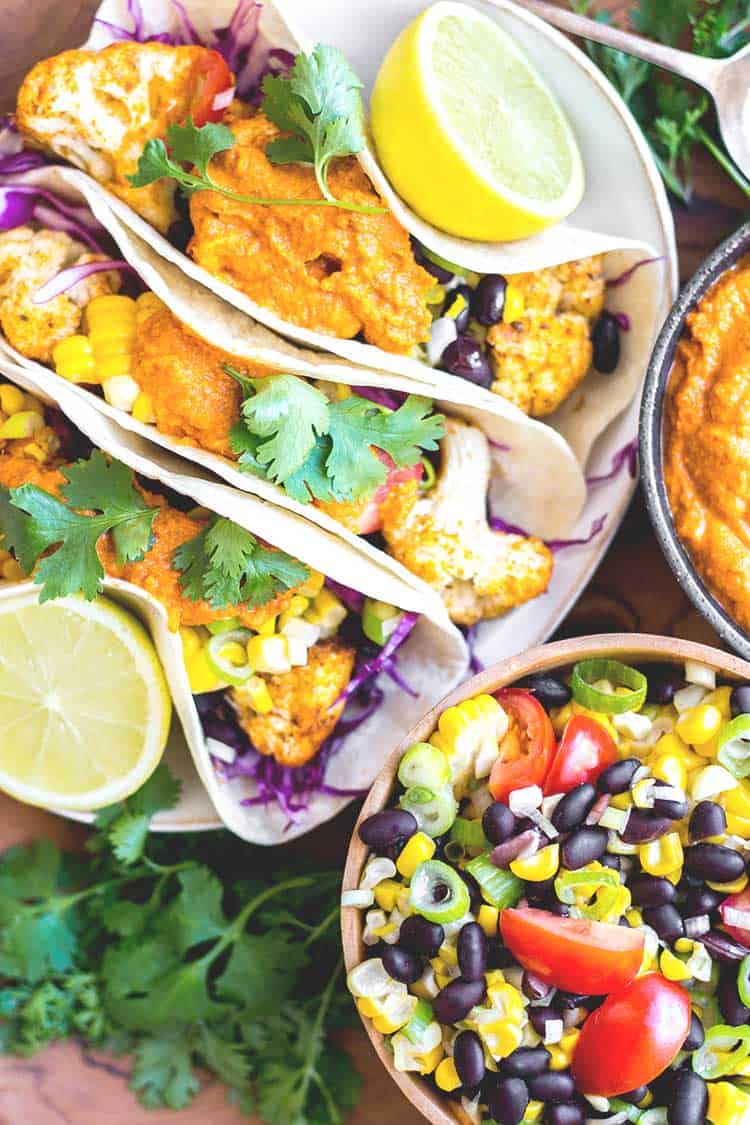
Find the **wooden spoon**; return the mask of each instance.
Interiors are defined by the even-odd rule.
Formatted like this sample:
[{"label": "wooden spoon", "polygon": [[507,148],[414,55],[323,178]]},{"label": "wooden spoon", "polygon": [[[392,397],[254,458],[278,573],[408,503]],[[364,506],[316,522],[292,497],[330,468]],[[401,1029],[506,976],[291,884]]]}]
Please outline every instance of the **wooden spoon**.
[{"label": "wooden spoon", "polygon": [[695,83],[711,94],[715,102],[721,133],[728,151],[745,176],[750,178],[750,44],[727,59],[707,58],[660,44],[631,33],[560,8],[546,0],[516,0],[520,5],[564,31],[628,53]]}]

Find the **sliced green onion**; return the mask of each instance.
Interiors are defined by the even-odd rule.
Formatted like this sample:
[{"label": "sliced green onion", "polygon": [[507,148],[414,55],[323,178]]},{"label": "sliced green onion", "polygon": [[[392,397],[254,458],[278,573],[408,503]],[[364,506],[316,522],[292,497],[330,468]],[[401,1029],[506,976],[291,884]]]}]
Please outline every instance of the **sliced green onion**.
[{"label": "sliced green onion", "polygon": [[524,889],[524,884],[512,872],[496,867],[489,858],[489,854],[484,854],[475,858],[466,866],[466,870],[477,882],[481,890],[484,900],[490,905],[498,909],[502,909],[515,906],[522,896]]},{"label": "sliced green onion", "polygon": [[366,598],[364,602],[361,620],[363,632],[374,643],[382,647],[393,633],[401,620],[402,614],[397,607],[374,599]]},{"label": "sliced green onion", "polygon": [[434,264],[450,272],[455,275],[463,276],[465,269],[422,245],[420,245],[421,252],[425,258]]},{"label": "sliced green onion", "polygon": [[639,1122],[642,1116],[643,1110],[639,1109],[637,1105],[625,1102],[617,1098],[611,1098],[609,1101],[609,1107],[613,1114],[621,1113],[624,1114],[627,1120],[633,1122]]},{"label": "sliced green onion", "polygon": [[246,648],[248,641],[253,634],[249,629],[240,628],[217,634],[211,637],[206,648],[206,659],[213,672],[223,681],[235,686],[243,684],[254,672],[253,666],[248,662],[242,665],[236,665],[222,655],[224,648],[231,643],[237,643]]},{"label": "sliced green onion", "polygon": [[726,724],[719,734],[717,760],[723,766],[736,778],[741,779],[750,775],[750,714],[740,714]]},{"label": "sliced green onion", "polygon": [[419,1045],[423,1038],[426,1029],[434,1020],[434,1015],[432,1006],[426,1001],[420,998],[412,1016],[408,1024],[402,1029],[402,1033],[415,1045]]},{"label": "sliced green onion", "polygon": [[412,877],[409,892],[409,902],[412,910],[430,921],[444,923],[456,921],[462,918],[468,912],[470,905],[470,896],[466,884],[456,870],[440,860],[429,860],[418,865]]},{"label": "sliced green onion", "polygon": [[413,815],[417,821],[419,830],[433,837],[437,837],[448,831],[454,822],[458,806],[451,787],[447,786],[437,792],[422,786],[412,786],[400,797],[399,806]]},{"label": "sliced green onion", "polygon": [[746,1007],[750,1007],[750,953],[741,963],[739,968],[738,975],[737,984],[739,996],[742,1002]]},{"label": "sliced green onion", "polygon": [[[588,709],[607,714],[620,714],[630,711],[638,711],[645,701],[648,686],[646,677],[638,670],[614,660],[603,658],[594,658],[578,662],[573,668],[571,684],[574,699]],[[604,691],[594,685],[605,679],[614,685],[615,691]],[[624,691],[617,691],[618,687],[628,689]]]},{"label": "sliced green onion", "polygon": [[692,1062],[693,1070],[701,1077],[710,1081],[731,1073],[750,1055],[750,1026],[737,1026],[717,1025],[707,1030],[704,1043],[693,1055]]},{"label": "sliced green onion", "polygon": [[207,623],[206,627],[211,635],[216,635],[234,630],[240,627],[240,622],[238,617],[232,617],[231,618],[223,619]]},{"label": "sliced green onion", "polygon": [[437,478],[436,471],[431,461],[426,457],[422,457],[421,460],[424,470],[424,474],[419,483],[419,487],[422,492],[426,492],[430,491],[434,488]]},{"label": "sliced green onion", "polygon": [[451,780],[451,769],[447,754],[428,743],[414,743],[404,754],[398,769],[398,780],[405,789],[415,786],[423,786],[436,792],[443,789]]},{"label": "sliced green onion", "polygon": [[461,817],[457,817],[451,829],[451,842],[456,842],[462,846],[465,852],[483,853],[491,850],[491,845],[483,831],[481,819],[472,820]]},{"label": "sliced green onion", "polygon": [[[599,871],[563,871],[556,877],[554,885],[555,892],[559,900],[566,905],[577,905],[584,916],[596,920],[603,920],[614,907],[621,884],[618,873],[610,869]],[[582,903],[576,897],[577,891],[582,892],[586,900],[595,900]]]}]

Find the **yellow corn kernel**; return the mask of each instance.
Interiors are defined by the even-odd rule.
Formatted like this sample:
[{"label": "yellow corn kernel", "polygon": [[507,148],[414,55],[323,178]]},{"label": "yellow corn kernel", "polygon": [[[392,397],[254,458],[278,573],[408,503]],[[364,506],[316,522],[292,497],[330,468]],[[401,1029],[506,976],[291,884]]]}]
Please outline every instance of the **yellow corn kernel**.
[{"label": "yellow corn kernel", "polygon": [[26,443],[23,448],[24,455],[34,459],[40,464],[44,464],[48,458],[48,454],[46,450],[35,441],[31,441]]},{"label": "yellow corn kernel", "polygon": [[451,757],[459,751],[459,743],[467,733],[469,738],[477,737],[477,747],[484,737],[497,739],[501,724],[505,728],[505,719],[503,710],[495,698],[487,694],[482,694],[446,709],[439,718],[437,731],[431,737],[430,742]]},{"label": "yellow corn kernel", "polygon": [[204,645],[201,636],[195,628],[189,627],[184,627],[179,630],[183,648],[183,656],[186,661],[199,653]]},{"label": "yellow corn kernel", "polygon": [[550,1069],[555,1070],[561,1070],[566,1069],[570,1064],[580,1034],[579,1030],[574,1028],[566,1032],[562,1037],[558,1044],[550,1045],[547,1048],[550,1054]]},{"label": "yellow corn kernel", "polygon": [[444,1056],[442,1044],[438,1044],[435,1048],[425,1054],[416,1056],[420,1062],[419,1073],[424,1076],[433,1073]]},{"label": "yellow corn kernel", "polygon": [[722,714],[723,720],[728,721],[731,717],[731,706],[730,701],[732,690],[731,686],[725,685],[714,690],[705,696],[701,702],[705,705],[712,705],[718,708]]},{"label": "yellow corn kernel", "polygon": [[10,558],[3,562],[0,571],[4,580],[9,581],[19,581],[26,578],[26,573],[16,559]]},{"label": "yellow corn kernel", "polygon": [[738,816],[730,812],[726,812],[727,826],[727,833],[735,835],[750,841],[750,819]]},{"label": "yellow corn kernel", "polygon": [[457,1072],[453,1058],[446,1057],[440,1062],[435,1071],[435,1082],[439,1089],[445,1092],[451,1092],[456,1089],[462,1084]]},{"label": "yellow corn kernel", "polygon": [[514,875],[523,880],[534,882],[546,880],[556,873],[559,867],[559,844],[551,844],[530,857],[515,860],[510,863],[510,869]]},{"label": "yellow corn kernel", "polygon": [[696,746],[702,746],[716,735],[724,722],[724,717],[719,707],[711,704],[702,703],[683,712],[678,718],[675,725],[675,730],[678,736],[691,745]]},{"label": "yellow corn kernel", "polygon": [[360,1014],[365,1017],[372,1019],[379,1015],[380,1009],[379,1005],[372,998],[364,997],[358,997],[355,1002]]},{"label": "yellow corn kernel", "polygon": [[523,291],[518,287],[514,285],[512,281],[507,284],[505,294],[505,300],[503,312],[503,321],[509,324],[517,320],[524,314],[525,308],[525,299]]},{"label": "yellow corn kernel", "polygon": [[291,621],[302,616],[307,610],[310,604],[310,600],[304,596],[295,594],[293,595],[287,608],[279,617],[278,624],[279,631],[283,631],[284,627]]},{"label": "yellow corn kernel", "polygon": [[455,968],[458,964],[457,952],[455,946],[444,943],[439,950],[439,955],[444,965],[450,968]]},{"label": "yellow corn kernel", "polygon": [[132,414],[133,418],[145,424],[154,424],[156,420],[151,396],[142,391],[136,399],[133,405]]},{"label": "yellow corn kernel", "polygon": [[43,428],[44,422],[42,417],[38,413],[27,410],[16,413],[8,418],[0,427],[0,439],[11,440],[29,438]]},{"label": "yellow corn kernel", "polygon": [[664,949],[661,954],[659,962],[661,973],[668,979],[672,981],[683,981],[691,978],[691,973],[686,967],[684,963],[667,949]]},{"label": "yellow corn kernel", "polygon": [[674,948],[677,953],[688,954],[692,953],[694,946],[692,939],[681,937],[674,942]]},{"label": "yellow corn kernel", "polygon": [[743,818],[750,819],[750,784],[745,780],[741,780],[736,787],[721,794],[717,799],[719,804],[723,806],[728,813],[733,813]]},{"label": "yellow corn kernel", "polygon": [[625,793],[615,795],[610,798],[610,805],[620,810],[625,811],[631,807],[633,803],[629,793],[625,791]]},{"label": "yellow corn kernel", "polygon": [[639,846],[639,857],[643,870],[652,875],[666,875],[682,867],[683,859],[683,849],[678,833],[672,832],[655,841]]},{"label": "yellow corn kernel", "polygon": [[435,844],[433,839],[423,832],[418,832],[409,839],[396,860],[397,871],[405,878],[410,879],[419,864],[432,858],[435,852]]},{"label": "yellow corn kernel", "polygon": [[395,908],[398,895],[402,888],[401,884],[394,880],[387,879],[381,881],[373,890],[374,897],[379,907],[387,913],[389,913]]},{"label": "yellow corn kernel", "polygon": [[129,353],[120,353],[101,360],[97,358],[96,363],[96,372],[98,381],[104,382],[110,378],[126,376],[132,375],[132,355]]},{"label": "yellow corn kernel", "polygon": [[323,588],[325,577],[321,572],[310,570],[307,580],[299,589],[299,594],[309,598],[313,598],[317,596]]},{"label": "yellow corn kernel", "polygon": [[628,910],[625,916],[628,923],[631,928],[640,928],[643,924],[643,917],[641,911],[633,907],[632,909]]},{"label": "yellow corn kernel", "polygon": [[305,619],[312,624],[319,625],[325,634],[332,635],[345,618],[347,613],[346,607],[331,591],[323,587],[313,600],[311,605],[305,613]]},{"label": "yellow corn kernel", "polygon": [[134,321],[136,313],[136,301],[132,298],[117,294],[105,294],[92,299],[86,307],[85,314],[87,323],[90,328],[122,319]]},{"label": "yellow corn kernel", "polygon": [[390,922],[372,930],[372,932],[376,937],[383,939],[387,938],[389,936],[394,934],[397,928],[396,923]]},{"label": "yellow corn kernel", "polygon": [[25,397],[23,392],[18,387],[7,383],[0,385],[0,409],[7,415],[13,415],[23,410]]},{"label": "yellow corn kernel", "polygon": [[[265,680],[259,676],[251,676],[242,686],[242,702],[247,704],[258,714],[267,714],[273,710],[273,698]],[[243,648],[243,658],[246,653]]]},{"label": "yellow corn kernel", "polygon": [[393,1020],[383,1013],[382,1015],[377,1015],[372,1019],[373,1025],[380,1033],[386,1035],[391,1034],[399,1030],[405,1025],[398,1020]]},{"label": "yellow corn kernel", "polygon": [[287,638],[280,636],[268,636],[254,635],[247,643],[247,660],[255,671],[270,674],[281,674],[291,670],[291,663],[289,659]]},{"label": "yellow corn kernel", "polygon": [[185,660],[185,664],[191,692],[195,694],[199,694],[217,690],[223,686],[222,682],[208,663],[205,649],[200,649],[196,654]]},{"label": "yellow corn kernel", "polygon": [[494,1058],[506,1058],[520,1046],[523,1038],[522,1030],[516,1022],[509,1020],[500,1020],[495,1023],[483,1025],[479,1025],[479,1032],[480,1036],[485,1033],[488,1047]]},{"label": "yellow corn kernel", "polygon": [[724,884],[712,883],[706,883],[710,888],[720,893],[731,895],[740,893],[747,887],[749,880],[747,874],[744,874],[731,883]]},{"label": "yellow corn kernel", "polygon": [[707,1119],[715,1125],[745,1125],[750,1116],[750,1096],[731,1083],[726,1081],[707,1083],[708,1096]]},{"label": "yellow corn kernel", "polygon": [[544,1109],[544,1103],[534,1100],[533,1100],[528,1103],[523,1120],[527,1122],[534,1122],[539,1120]]},{"label": "yellow corn kernel", "polygon": [[499,910],[486,904],[482,904],[477,915],[477,920],[488,938],[493,938],[498,934],[499,916]]},{"label": "yellow corn kernel", "polygon": [[495,969],[485,973],[485,979],[488,992],[493,989],[497,989],[501,986],[506,984],[505,977],[503,971],[499,969]]},{"label": "yellow corn kernel", "polygon": [[671,786],[684,790],[687,784],[687,770],[685,764],[677,754],[669,753],[660,753],[653,758],[650,765],[653,776]]},{"label": "yellow corn kernel", "polygon": [[277,617],[272,617],[257,628],[258,635],[266,637],[273,636],[277,630]]}]

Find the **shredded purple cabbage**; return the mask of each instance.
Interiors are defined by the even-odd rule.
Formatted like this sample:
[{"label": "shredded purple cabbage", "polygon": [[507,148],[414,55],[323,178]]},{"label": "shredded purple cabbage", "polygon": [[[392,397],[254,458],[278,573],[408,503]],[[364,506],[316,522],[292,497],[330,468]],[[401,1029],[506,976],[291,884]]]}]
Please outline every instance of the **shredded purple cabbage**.
[{"label": "shredded purple cabbage", "polygon": [[326,579],[326,585],[343,603],[349,610],[359,616],[361,616],[364,604],[364,596],[361,592],[330,579]]},{"label": "shredded purple cabbage", "polygon": [[416,699],[417,693],[412,690],[398,674],[395,667],[395,654],[412,631],[418,619],[418,614],[404,611],[398,624],[386,642],[371,659],[365,661],[355,672],[349,683],[336,700],[333,706],[351,698],[365,684],[383,671],[403,690]]},{"label": "shredded purple cabbage", "polygon": [[658,256],[640,260],[616,277],[605,281],[606,288],[617,288],[627,283],[636,271],[649,264],[663,260],[662,256]]},{"label": "shredded purple cabbage", "polygon": [[639,440],[636,436],[613,455],[608,473],[586,477],[586,486],[594,486],[615,479],[626,465],[630,478],[635,479],[637,475],[638,453]]},{"label": "shredded purple cabbage", "polygon": [[115,271],[131,273],[136,279],[140,278],[136,270],[127,262],[123,260],[107,260],[80,264],[63,270],[39,288],[32,296],[32,303],[36,305],[42,305],[52,300],[60,294],[73,287],[86,278],[97,273]]},{"label": "shredded purple cabbage", "polygon": [[[593,521],[587,537],[574,539],[561,539],[545,541],[546,546],[554,553],[576,546],[588,544],[600,533],[605,524],[607,517],[606,513]],[[489,525],[492,530],[511,534],[516,534],[528,537],[529,533],[525,529],[508,523],[500,517],[490,516],[488,520]]]},{"label": "shredded purple cabbage", "polygon": [[87,209],[67,203],[52,192],[33,185],[13,183],[0,185],[0,230],[9,230],[33,220],[52,229],[64,231],[77,238],[95,252],[103,253],[102,246],[93,232],[105,234],[104,230]]},{"label": "shredded purple cabbage", "polygon": [[488,443],[490,447],[498,451],[506,452],[512,450],[512,446],[492,440],[493,439],[488,438]]},{"label": "shredded purple cabbage", "polygon": [[395,411],[401,406],[407,397],[407,393],[368,386],[354,386],[351,388],[353,393],[376,404]]},{"label": "shredded purple cabbage", "polygon": [[227,27],[216,28],[202,38],[189,18],[186,10],[180,0],[170,0],[179,24],[179,30],[150,32],[147,27],[140,0],[128,0],[128,13],[132,22],[132,28],[123,27],[101,19],[95,21],[117,41],[130,40],[141,42],[160,42],[172,45],[201,45],[219,52],[235,76],[237,96],[258,105],[262,97],[262,81],[268,75],[285,74],[294,63],[294,55],[285,49],[268,46],[260,30],[261,3],[257,0],[240,0]]},{"label": "shredded purple cabbage", "polygon": [[488,520],[491,530],[511,534],[515,534],[528,537],[529,534],[526,530],[519,526],[511,524],[499,517],[491,515]]},{"label": "shredded purple cabbage", "polygon": [[485,665],[479,658],[476,653],[475,648],[476,634],[480,625],[478,623],[471,626],[462,628],[469,655],[469,667],[472,674],[476,674],[485,670]]},{"label": "shredded purple cabbage", "polygon": [[621,330],[625,332],[629,331],[631,327],[631,321],[629,315],[623,312],[616,312],[611,314]]},{"label": "shredded purple cabbage", "polygon": [[18,175],[32,170],[43,165],[47,162],[42,153],[34,151],[24,151],[24,143],[17,131],[13,119],[10,115],[0,115],[0,176]]}]

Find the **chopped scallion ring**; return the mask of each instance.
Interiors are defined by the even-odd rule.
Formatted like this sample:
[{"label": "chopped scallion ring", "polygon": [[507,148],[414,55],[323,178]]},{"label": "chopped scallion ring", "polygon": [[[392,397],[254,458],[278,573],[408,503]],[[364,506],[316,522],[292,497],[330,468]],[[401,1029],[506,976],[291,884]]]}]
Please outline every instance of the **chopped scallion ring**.
[{"label": "chopped scallion ring", "polygon": [[719,734],[717,761],[735,777],[741,779],[750,775],[750,714],[740,714],[726,724]]},{"label": "chopped scallion ring", "polygon": [[[620,714],[630,711],[638,711],[645,701],[648,687],[646,677],[638,670],[614,660],[602,658],[595,658],[578,662],[573,669],[571,684],[574,699],[580,704],[588,709],[608,714]],[[601,690],[596,684],[604,680],[609,681],[614,687],[613,691]]]},{"label": "chopped scallion ring", "polygon": [[[213,672],[223,681],[235,686],[243,684],[253,673],[254,669],[247,659],[246,650],[248,641],[253,635],[249,629],[240,628],[217,634],[211,637],[206,649],[206,659]],[[238,645],[245,650],[245,662],[237,665],[223,653],[230,646]]]}]

